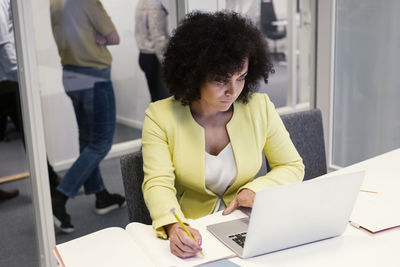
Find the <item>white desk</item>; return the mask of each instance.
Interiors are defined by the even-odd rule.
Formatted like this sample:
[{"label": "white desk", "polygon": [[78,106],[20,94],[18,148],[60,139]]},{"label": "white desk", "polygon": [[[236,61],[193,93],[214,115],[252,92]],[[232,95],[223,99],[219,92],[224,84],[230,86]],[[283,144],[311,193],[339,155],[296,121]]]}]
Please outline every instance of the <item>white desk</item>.
[{"label": "white desk", "polygon": [[[230,260],[242,266],[308,266],[306,267],[315,266],[322,267],[331,266],[360,266],[364,267],[369,266],[400,267],[400,228],[372,235],[348,225],[347,229],[342,236],[272,253],[244,260],[236,258]],[[363,184],[362,189],[377,191],[381,194],[385,193],[391,196],[400,196],[400,149],[398,149],[379,156],[347,167],[329,174],[330,175],[361,170],[365,170],[366,174]],[[398,203],[393,204],[400,206],[400,197],[397,197]],[[400,216],[400,207],[397,211],[396,216]]]},{"label": "white desk", "polygon": [[[244,260],[239,258],[229,259],[241,266],[262,266],[327,267],[331,266],[340,267],[344,266],[359,267],[400,267],[400,228],[373,235],[348,225],[344,234],[338,237],[328,239]],[[129,236],[122,229],[115,232],[115,227],[79,238],[58,246],[58,251],[68,266],[81,267],[86,266],[149,266],[152,262],[150,258],[152,254],[144,255],[137,243],[132,241]],[[362,186],[364,190],[376,191],[384,197],[384,204],[393,209],[389,214],[391,219],[395,216],[400,220],[400,149],[328,174],[329,175],[364,170],[366,175]],[[152,226],[139,225],[136,231],[131,233],[135,240],[146,241],[148,247],[159,247],[160,251],[154,254],[169,259],[170,254],[168,241],[155,238]],[[204,226],[209,224],[211,219],[216,223],[215,218],[211,215],[197,220],[202,220]],[[235,214],[223,216],[225,221]],[[354,211],[360,212],[356,204],[352,216],[354,216]],[[140,264],[139,259],[143,260],[147,264]],[[369,204],[365,210],[369,211]],[[104,236],[105,233],[113,233]],[[136,261],[132,264],[132,259]],[[126,244],[121,247],[122,243]]]}]

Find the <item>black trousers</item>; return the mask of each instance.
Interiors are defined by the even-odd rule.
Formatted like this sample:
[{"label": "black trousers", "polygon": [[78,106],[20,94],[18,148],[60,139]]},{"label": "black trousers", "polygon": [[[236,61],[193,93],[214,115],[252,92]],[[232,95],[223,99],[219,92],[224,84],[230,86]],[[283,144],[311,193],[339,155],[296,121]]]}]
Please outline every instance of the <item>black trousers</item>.
[{"label": "black trousers", "polygon": [[166,98],[170,96],[170,94],[168,90],[163,83],[161,77],[161,66],[159,60],[155,54],[149,54],[140,52],[139,57],[139,65],[145,74],[150,93],[152,102]]},{"label": "black trousers", "polygon": [[[25,147],[24,131],[23,128],[22,119],[21,106],[19,94],[19,86],[17,82],[11,81],[1,81],[0,84],[0,136],[5,133],[7,126],[7,117],[10,117],[21,136],[24,147]],[[57,180],[56,182],[58,176],[52,167],[47,160],[48,171],[49,175],[50,185],[55,187],[57,184]]]},{"label": "black trousers", "polygon": [[19,96],[18,83],[13,81],[1,81],[0,84],[0,139],[1,141],[4,137],[7,126],[7,117],[10,117],[18,131],[22,133],[23,130],[21,126],[20,120],[21,116],[17,107],[17,104],[19,107]]}]

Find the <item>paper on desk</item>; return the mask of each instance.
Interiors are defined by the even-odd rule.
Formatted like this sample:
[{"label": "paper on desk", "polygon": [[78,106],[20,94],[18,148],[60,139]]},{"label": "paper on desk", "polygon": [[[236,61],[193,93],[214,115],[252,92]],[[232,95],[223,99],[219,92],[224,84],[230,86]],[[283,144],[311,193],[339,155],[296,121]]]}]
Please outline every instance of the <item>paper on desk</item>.
[{"label": "paper on desk", "polygon": [[400,171],[400,166],[399,162],[400,156],[400,149],[375,157],[355,164],[334,172],[327,174],[332,175],[352,172],[361,170],[365,171],[365,176],[361,189],[378,193],[359,192],[350,220],[354,226],[360,226],[373,233],[400,226],[400,193],[400,179],[399,175]]},{"label": "paper on desk", "polygon": [[356,226],[358,225],[370,232],[375,233],[389,229],[400,225],[400,196],[398,187],[387,188],[376,193],[362,192],[359,193],[354,209],[350,218],[351,223]]},{"label": "paper on desk", "polygon": [[123,267],[128,266],[155,266],[144,253],[137,243],[126,234],[124,229],[116,227],[111,227],[73,240],[62,244],[57,245],[55,251],[59,262],[63,262],[65,267],[109,266],[119,266]]}]

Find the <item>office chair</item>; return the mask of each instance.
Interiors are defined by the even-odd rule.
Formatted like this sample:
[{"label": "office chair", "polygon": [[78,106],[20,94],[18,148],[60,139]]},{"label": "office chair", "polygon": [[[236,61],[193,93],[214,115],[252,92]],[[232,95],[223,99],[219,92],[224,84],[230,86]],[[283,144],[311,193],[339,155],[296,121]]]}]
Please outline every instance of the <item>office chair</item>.
[{"label": "office chair", "polygon": [[274,8],[273,1],[271,0],[262,0],[260,10],[260,19],[261,29],[264,35],[268,38],[272,40],[274,45],[273,48],[272,55],[275,60],[282,61],[285,57],[283,53],[278,53],[277,48],[276,41],[286,37],[286,26],[277,26],[273,24],[278,21]]},{"label": "office chair", "polygon": [[142,185],[144,177],[142,151],[138,151],[121,157],[120,162],[121,166],[121,170],[125,192],[128,210],[128,214],[130,222],[138,222],[146,224],[151,224],[152,222],[149,212],[145,204],[143,197],[142,189]]},{"label": "office chair", "polygon": [[[307,180],[326,174],[327,172],[324,137],[321,111],[316,109],[305,111],[280,116],[286,128],[290,135],[292,141],[303,160],[303,164],[305,165],[305,173],[304,180]],[[269,165],[267,165],[268,172],[270,169]]]}]

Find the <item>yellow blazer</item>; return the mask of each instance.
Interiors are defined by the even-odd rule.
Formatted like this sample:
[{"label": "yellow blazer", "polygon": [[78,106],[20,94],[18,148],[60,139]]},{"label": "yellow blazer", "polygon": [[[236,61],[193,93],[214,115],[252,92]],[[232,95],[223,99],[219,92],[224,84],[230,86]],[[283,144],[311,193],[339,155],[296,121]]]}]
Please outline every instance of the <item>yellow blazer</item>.
[{"label": "yellow blazer", "polygon": [[[177,221],[170,212],[170,208],[175,208],[176,213],[187,223],[187,218],[198,218],[212,213],[219,197],[205,187],[205,137],[204,130],[192,117],[189,106],[184,106],[172,97],[151,104],[147,109],[142,133],[144,180],[142,187],[144,198],[153,222],[153,226],[159,237],[166,238],[166,234],[163,226]],[[247,188],[256,192],[269,187],[302,181],[304,174],[304,165],[271,101],[266,94],[254,93],[247,104],[235,101],[232,118],[226,126],[232,147],[237,168],[237,177],[222,196],[223,201],[228,206],[241,189]],[[265,175],[254,179],[262,164],[262,150],[267,157],[272,170]]]}]

